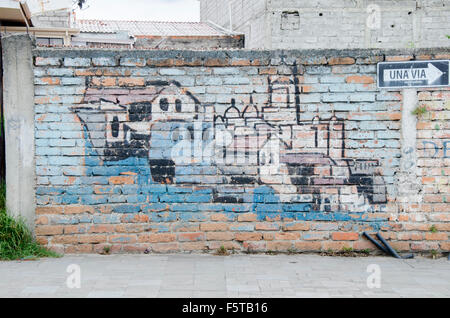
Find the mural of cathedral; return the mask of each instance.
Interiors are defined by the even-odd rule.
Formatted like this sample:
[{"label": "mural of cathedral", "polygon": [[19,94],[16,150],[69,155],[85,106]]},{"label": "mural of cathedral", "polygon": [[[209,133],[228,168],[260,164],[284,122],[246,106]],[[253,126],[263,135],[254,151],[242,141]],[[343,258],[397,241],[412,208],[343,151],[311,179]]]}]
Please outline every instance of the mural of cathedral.
[{"label": "mural of cathedral", "polygon": [[[136,102],[122,102],[113,98],[87,99],[85,104],[73,108],[85,128],[90,147],[104,162],[115,162],[131,158],[145,159],[151,171],[151,179],[145,182],[182,187],[188,187],[198,183],[199,179],[194,176],[190,180],[183,171],[191,167],[208,168],[221,178],[221,183],[242,187],[251,192],[262,187],[270,187],[281,203],[307,203],[311,211],[341,211],[356,212],[361,205],[382,204],[387,202],[386,187],[378,160],[358,160],[346,157],[345,120],[339,119],[332,112],[326,116],[318,115],[313,118],[304,118],[296,66],[293,66],[291,77],[267,77],[267,103],[256,103],[251,94],[248,103],[241,102],[231,95],[228,106],[203,103],[177,81],[156,81],[147,83],[147,88],[154,93]],[[214,191],[214,202],[241,203],[245,200],[222,193],[212,184]],[[99,124],[107,125],[104,137],[91,134]],[[281,114],[287,115],[282,121],[273,119]],[[256,171],[249,173],[249,166]]]}]

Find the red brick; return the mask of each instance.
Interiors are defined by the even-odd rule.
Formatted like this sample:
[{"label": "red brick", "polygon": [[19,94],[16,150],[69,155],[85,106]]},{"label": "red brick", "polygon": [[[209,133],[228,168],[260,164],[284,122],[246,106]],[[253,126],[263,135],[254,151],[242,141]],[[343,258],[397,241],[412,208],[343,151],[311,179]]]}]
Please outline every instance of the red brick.
[{"label": "red brick", "polygon": [[295,222],[297,223],[287,224],[283,226],[283,231],[306,231],[310,230],[311,225],[309,224],[311,223],[303,222]]},{"label": "red brick", "polygon": [[262,234],[260,233],[253,233],[243,232],[241,233],[235,233],[235,240],[238,241],[242,242],[245,241],[260,241],[262,238]]},{"label": "red brick", "polygon": [[450,223],[443,223],[441,224],[435,224],[436,229],[439,231],[443,231],[450,232]]},{"label": "red brick", "polygon": [[215,251],[222,248],[223,247],[227,250],[240,250],[241,248],[240,244],[236,242],[231,241],[227,241],[223,242],[224,241],[219,241],[217,242],[208,242],[207,245],[208,249],[214,251]]},{"label": "red brick", "polygon": [[245,213],[247,214],[242,214],[238,216],[238,222],[253,222],[257,221],[257,215],[252,213]]},{"label": "red brick", "polygon": [[215,214],[212,214],[211,217],[211,221],[215,221],[222,222],[229,221],[229,217],[225,214],[219,213]]},{"label": "red brick", "polygon": [[89,244],[85,244],[81,245],[73,245],[65,246],[64,250],[66,254],[83,254],[92,253],[93,251],[93,245]]},{"label": "red brick", "polygon": [[230,63],[228,59],[207,59],[204,63],[205,66],[210,67],[215,67],[226,66],[230,65]]},{"label": "red brick", "polygon": [[50,207],[37,207],[36,210],[36,214],[39,215],[57,215],[65,213],[63,207],[57,206],[52,206]]},{"label": "red brick", "polygon": [[332,234],[332,239],[335,241],[355,241],[359,239],[359,235],[358,233],[344,232],[336,232]]},{"label": "red brick", "polygon": [[114,225],[106,224],[104,225],[94,225],[89,228],[88,232],[92,234],[111,233],[115,232],[114,231]]},{"label": "red brick", "polygon": [[138,239],[139,243],[162,243],[175,242],[176,240],[176,234],[160,233],[158,234],[142,234],[138,236]]},{"label": "red brick", "polygon": [[123,250],[125,253],[136,254],[141,254],[148,250],[149,250],[149,246],[145,245],[137,244],[131,244],[123,246]]},{"label": "red brick", "polygon": [[124,235],[110,235],[108,238],[108,242],[112,243],[123,244],[132,244],[137,243],[137,236],[135,235],[128,235],[122,234]]},{"label": "red brick", "polygon": [[441,242],[439,243],[440,245],[441,250],[446,252],[450,252],[450,242]]},{"label": "red brick", "polygon": [[293,245],[293,243],[289,241],[285,241],[279,242],[270,241],[268,242],[267,243],[267,250],[270,251],[279,251],[286,252],[291,249],[292,249]]},{"label": "red brick", "polygon": [[277,223],[259,223],[255,224],[255,230],[258,231],[277,231],[280,229],[280,225]]},{"label": "red brick", "polygon": [[58,78],[48,77],[44,77],[39,79],[40,81],[49,85],[60,85],[60,79]]},{"label": "red brick", "polygon": [[107,241],[107,236],[105,235],[81,235],[79,238],[79,243],[97,244],[102,243],[106,243]]},{"label": "red brick", "polygon": [[371,84],[375,83],[375,79],[371,76],[363,75],[353,75],[346,78],[346,82],[348,83],[367,84]]},{"label": "red brick", "polygon": [[319,251],[321,250],[321,242],[315,241],[312,241],[308,242],[295,242],[294,244],[294,248],[298,251],[302,252]]},{"label": "red brick", "polygon": [[110,177],[109,182],[110,184],[115,185],[129,185],[134,184],[134,179],[136,179],[132,176],[117,176],[113,177]]},{"label": "red brick", "polygon": [[51,226],[47,225],[45,226],[37,226],[35,231],[37,236],[38,235],[42,236],[45,235],[56,235],[63,234],[64,226]]},{"label": "red brick", "polygon": [[[57,244],[72,245],[76,245],[80,243],[79,237],[76,235],[60,235],[56,236],[53,236],[51,239],[51,244]],[[89,242],[84,242],[87,243],[91,243]]]},{"label": "red brick", "polygon": [[48,245],[48,238],[45,236],[37,236],[36,239],[36,241],[39,245],[46,246]]},{"label": "red brick", "polygon": [[82,234],[87,233],[88,229],[88,225],[67,225],[69,226],[64,226],[64,234]]},{"label": "red brick", "polygon": [[116,86],[117,82],[117,78],[113,77],[101,77],[103,78],[94,77],[93,79],[92,77],[91,83],[93,86],[104,87],[109,87]]},{"label": "red brick", "polygon": [[92,214],[94,213],[94,208],[91,206],[78,206],[72,205],[70,206],[66,206],[64,209],[64,214],[83,214],[87,213]]},{"label": "red brick", "polygon": [[443,59],[445,60],[450,59],[450,54],[436,54],[435,57],[435,59],[440,60],[438,59]]},{"label": "red brick", "polygon": [[439,244],[436,242],[413,242],[415,243],[411,243],[411,249],[414,251],[423,251],[438,250],[439,248]]},{"label": "red brick", "polygon": [[100,76],[103,74],[102,70],[98,69],[79,69],[75,70],[75,75],[78,76]]},{"label": "red brick", "polygon": [[366,240],[367,241],[355,241],[353,244],[353,246],[354,250],[359,251],[370,249],[370,250],[374,250],[377,248],[370,241]]},{"label": "red brick", "polygon": [[211,241],[230,241],[234,239],[234,233],[230,232],[207,232],[206,235],[206,240]]},{"label": "red brick", "polygon": [[329,59],[328,62],[329,65],[348,65],[355,64],[355,59],[350,57],[335,57]]},{"label": "red brick", "polygon": [[385,61],[388,62],[406,61],[409,61],[413,59],[414,57],[411,55],[399,55],[397,56],[386,56]]},{"label": "red brick", "polygon": [[149,217],[148,215],[139,213],[140,214],[135,214],[133,218],[131,220],[128,215],[124,215],[121,220],[123,224],[124,223],[148,223],[149,221]]},{"label": "red brick", "polygon": [[232,66],[251,66],[251,64],[252,64],[250,60],[246,59],[233,59],[231,63]]},{"label": "red brick", "polygon": [[263,68],[259,70],[259,74],[262,75],[276,75],[277,73],[277,68],[273,67],[269,67],[271,68]]},{"label": "red brick", "polygon": [[119,86],[133,87],[136,86],[145,86],[145,79],[143,78],[119,78],[118,83]]},{"label": "red brick", "polygon": [[48,225],[49,221],[47,216],[40,216],[36,217],[35,225],[36,224],[37,225]]},{"label": "red brick", "polygon": [[291,232],[289,233],[275,233],[275,240],[296,240],[300,239],[300,233]]},{"label": "red brick", "polygon": [[246,241],[248,242],[243,242],[243,248],[248,252],[265,252],[267,249],[267,243],[263,241]]},{"label": "red brick", "polygon": [[139,224],[121,224],[115,226],[115,232],[120,233],[142,233],[144,230],[144,226]]},{"label": "red brick", "polygon": [[178,224],[174,224],[173,226],[172,224],[172,231],[175,232],[198,232],[200,229],[200,225],[198,224],[181,224],[183,225]]},{"label": "red brick", "polygon": [[401,241],[419,241],[423,239],[423,235],[420,233],[408,232],[404,232],[406,233],[400,233],[397,235],[397,239]]},{"label": "red brick", "polygon": [[444,241],[448,240],[448,235],[445,233],[426,233],[425,235],[425,239],[428,241]]},{"label": "red brick", "polygon": [[326,251],[330,250],[335,251],[341,251],[345,248],[353,248],[353,242],[342,242],[324,241],[326,242],[322,242],[322,251]]},{"label": "red brick", "polygon": [[224,223],[204,223],[200,224],[200,230],[206,232],[215,232],[228,231],[228,224]]},{"label": "red brick", "polygon": [[193,241],[204,241],[205,239],[205,234],[203,233],[180,233],[182,234],[178,234],[178,241],[182,242]]},{"label": "red brick", "polygon": [[190,242],[186,243],[180,243],[180,247],[182,251],[202,251],[208,249],[208,248],[205,242]]},{"label": "red brick", "polygon": [[410,242],[391,242],[393,241],[389,242],[389,243],[393,249],[399,252],[402,252],[411,251],[411,246]]},{"label": "red brick", "polygon": [[273,241],[275,237],[275,233],[271,232],[272,233],[266,233],[268,232],[264,233],[263,234],[263,240],[268,241]]},{"label": "red brick", "polygon": [[170,67],[175,65],[175,60],[173,59],[150,59],[146,62],[149,66],[158,67]]},{"label": "red brick", "polygon": [[152,252],[157,253],[163,253],[178,252],[180,251],[180,247],[178,243],[162,243],[164,244],[158,243],[160,244],[153,244],[152,247]]}]

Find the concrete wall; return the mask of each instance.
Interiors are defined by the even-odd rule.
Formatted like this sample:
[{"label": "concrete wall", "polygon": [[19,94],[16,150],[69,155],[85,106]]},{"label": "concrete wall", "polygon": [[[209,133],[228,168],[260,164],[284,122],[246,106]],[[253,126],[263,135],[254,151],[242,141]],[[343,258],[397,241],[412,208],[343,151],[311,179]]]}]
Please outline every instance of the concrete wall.
[{"label": "concrete wall", "polygon": [[[355,48],[405,48],[440,47],[448,45],[449,41],[446,36],[450,34],[450,0],[422,0],[414,1],[404,0],[400,1],[384,0],[373,1],[363,0],[320,0],[306,1],[284,0],[266,0],[265,6],[259,1],[245,1],[246,5],[256,5],[262,10],[243,10],[237,4],[242,1],[230,1],[237,9],[232,11],[232,20],[241,21],[245,24],[256,23],[258,32],[246,33],[247,48],[293,49],[334,48],[338,49]],[[228,18],[230,10],[227,5],[227,1],[217,1],[203,0],[201,5],[202,15],[202,20],[211,20],[223,26],[229,25]],[[237,28],[242,31],[243,25],[239,24]]]},{"label": "concrete wall", "polygon": [[[400,92],[379,90],[376,86],[376,62],[424,59],[449,59],[449,49],[386,51],[373,50],[321,51],[136,51],[34,49],[36,133],[36,233],[40,242],[60,252],[101,252],[107,245],[115,252],[177,252],[215,250],[222,246],[242,251],[324,251],[352,247],[359,250],[374,247],[360,235],[364,231],[381,231],[399,251],[449,250],[448,150],[449,89]],[[419,103],[423,103],[433,111],[417,123],[411,112]],[[426,144],[427,152],[422,151],[423,141],[432,142]],[[431,151],[435,143],[439,152]]]},{"label": "concrete wall", "polygon": [[35,162],[34,113],[34,89],[33,58],[31,53],[32,43],[28,35],[3,37],[2,40],[4,76],[3,81],[4,114],[5,118],[6,160],[7,204],[8,213],[15,217],[21,217],[33,232],[35,228]]},{"label": "concrete wall", "polygon": [[61,10],[49,11],[45,13],[37,14],[33,15],[32,20],[33,26],[38,27],[45,28],[47,27],[52,28],[67,28],[71,27],[70,22],[71,24],[70,9],[65,9]]},{"label": "concrete wall", "polygon": [[236,49],[244,48],[244,36],[240,35],[231,35],[227,36],[205,36],[201,37],[189,36],[167,37],[164,39],[161,37],[138,37],[134,46],[137,49],[154,48],[156,47],[160,49]]},{"label": "concrete wall", "polygon": [[266,5],[265,0],[254,0],[250,1],[238,0],[223,1],[219,0],[210,0],[206,1],[201,1],[201,21],[206,22],[211,21],[230,30],[245,34],[245,38],[246,48],[263,48],[269,46],[270,38],[266,32],[270,31],[266,22]]}]

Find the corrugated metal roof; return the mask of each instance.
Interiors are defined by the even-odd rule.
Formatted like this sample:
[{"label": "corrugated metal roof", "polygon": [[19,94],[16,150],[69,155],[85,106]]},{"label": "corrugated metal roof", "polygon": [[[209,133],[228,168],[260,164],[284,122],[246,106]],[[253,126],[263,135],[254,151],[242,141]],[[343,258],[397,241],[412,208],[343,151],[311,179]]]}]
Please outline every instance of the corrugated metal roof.
[{"label": "corrugated metal roof", "polygon": [[77,20],[75,27],[79,28],[82,33],[114,33],[120,31],[128,31],[133,36],[220,36],[227,35],[229,34],[207,23],[197,22],[164,22],[142,21],[129,21],[107,20]]}]

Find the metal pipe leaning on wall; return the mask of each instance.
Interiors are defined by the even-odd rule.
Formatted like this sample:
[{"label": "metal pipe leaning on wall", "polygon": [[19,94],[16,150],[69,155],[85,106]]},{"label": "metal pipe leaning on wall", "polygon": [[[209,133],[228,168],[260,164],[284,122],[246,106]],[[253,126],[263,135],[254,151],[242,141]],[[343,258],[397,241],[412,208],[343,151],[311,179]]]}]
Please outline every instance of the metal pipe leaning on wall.
[{"label": "metal pipe leaning on wall", "polygon": [[376,246],[381,250],[387,254],[390,254],[388,250],[383,246],[371,237],[367,232],[363,232],[363,236],[364,236],[368,239]]},{"label": "metal pipe leaning on wall", "polygon": [[385,245],[387,249],[393,257],[400,259],[401,258],[398,254],[388,243],[381,235],[382,234],[378,233],[376,235],[379,240]]},{"label": "metal pipe leaning on wall", "polygon": [[387,254],[389,255],[389,254],[398,259],[412,259],[414,258],[414,254],[409,254],[402,257],[397,253],[381,235],[382,234],[378,233],[376,235],[380,241],[384,244],[384,246],[379,243],[374,239],[366,232],[363,232],[363,236],[364,236],[368,239],[381,250]]}]

